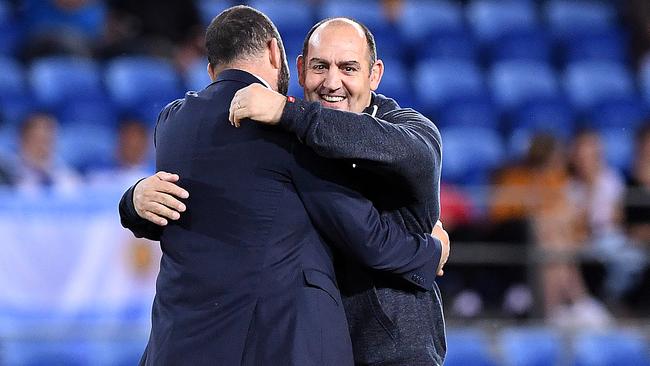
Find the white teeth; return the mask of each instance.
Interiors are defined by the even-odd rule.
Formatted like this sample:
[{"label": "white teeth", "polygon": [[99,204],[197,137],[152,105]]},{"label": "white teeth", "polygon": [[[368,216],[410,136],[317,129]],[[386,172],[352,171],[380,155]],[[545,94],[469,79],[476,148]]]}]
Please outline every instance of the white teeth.
[{"label": "white teeth", "polygon": [[345,97],[337,96],[322,95],[322,98],[327,101],[330,102],[339,102],[343,100],[344,98]]}]

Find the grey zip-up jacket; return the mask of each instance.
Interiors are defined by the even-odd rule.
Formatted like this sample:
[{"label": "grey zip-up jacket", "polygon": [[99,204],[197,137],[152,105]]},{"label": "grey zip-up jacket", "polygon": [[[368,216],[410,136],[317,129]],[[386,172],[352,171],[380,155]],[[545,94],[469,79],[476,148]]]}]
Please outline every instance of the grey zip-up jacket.
[{"label": "grey zip-up jacket", "polygon": [[[382,95],[373,93],[371,104],[361,115],[324,108],[317,102],[298,101],[286,104],[280,124],[297,135],[300,140],[325,158],[346,159],[350,174],[354,174],[360,191],[370,199],[380,212],[403,224],[411,232],[431,232],[440,215],[439,196],[442,152],[441,137],[436,125],[415,110],[402,108],[393,100]],[[429,293],[422,292],[377,273],[370,272],[348,261],[339,276],[355,354],[355,360],[358,365],[442,365],[446,352],[445,329],[440,291],[435,283]]]}]

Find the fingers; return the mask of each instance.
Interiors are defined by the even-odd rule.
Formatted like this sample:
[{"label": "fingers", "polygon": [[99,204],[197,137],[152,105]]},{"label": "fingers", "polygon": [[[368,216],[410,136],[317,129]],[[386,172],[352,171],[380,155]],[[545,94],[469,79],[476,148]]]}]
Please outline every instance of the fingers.
[{"label": "fingers", "polygon": [[233,116],[232,124],[239,129],[241,120],[245,119],[250,117],[248,109],[244,107],[241,107],[234,111]]},{"label": "fingers", "polygon": [[180,213],[160,203],[151,201],[153,202],[148,202],[143,211],[146,213],[150,213],[157,216],[165,219],[178,220],[180,217]]},{"label": "fingers", "polygon": [[[189,197],[189,192],[174,183],[168,181],[158,180],[159,181],[152,182],[151,186],[146,188],[145,191],[147,193],[156,193],[154,192],[166,193],[176,197],[184,199]],[[173,205],[175,206],[170,207],[177,207],[177,205]]]},{"label": "fingers", "polygon": [[143,218],[151,222],[160,226],[166,226],[168,222],[167,220],[161,217],[150,212],[144,212],[143,214]]}]

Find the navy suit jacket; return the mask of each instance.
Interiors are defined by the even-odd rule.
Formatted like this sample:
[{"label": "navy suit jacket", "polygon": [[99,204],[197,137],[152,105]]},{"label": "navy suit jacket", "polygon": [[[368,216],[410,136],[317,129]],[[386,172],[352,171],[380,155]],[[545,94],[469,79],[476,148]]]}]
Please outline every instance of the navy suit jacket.
[{"label": "navy suit jacket", "polygon": [[[250,74],[239,70],[225,70],[217,80],[199,93],[190,92],[182,99],[170,103],[160,114],[155,133],[157,169],[178,173],[182,178],[179,184],[190,192],[186,213],[163,229],[147,228],[148,238],[159,239],[163,253],[153,306],[151,335],[141,363],[148,365],[353,365],[350,338],[332,263],[333,250],[326,243],[335,243],[340,251],[355,258],[365,266],[397,275],[426,290],[432,289],[440,248],[439,243],[429,235],[408,233],[401,225],[379,214],[369,201],[354,189],[341,162],[322,158],[280,128],[244,122],[238,130],[227,121],[230,101],[237,90],[260,80]],[[128,216],[123,210],[130,209],[122,199],[120,209],[123,219]]]}]

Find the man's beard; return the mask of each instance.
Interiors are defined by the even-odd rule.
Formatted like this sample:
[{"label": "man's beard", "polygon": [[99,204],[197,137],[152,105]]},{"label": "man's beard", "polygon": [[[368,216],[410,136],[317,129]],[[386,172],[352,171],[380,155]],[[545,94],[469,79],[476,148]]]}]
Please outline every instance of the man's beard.
[{"label": "man's beard", "polygon": [[285,53],[282,51],[282,64],[278,72],[278,92],[286,96],[288,92],[289,82],[290,75]]}]

